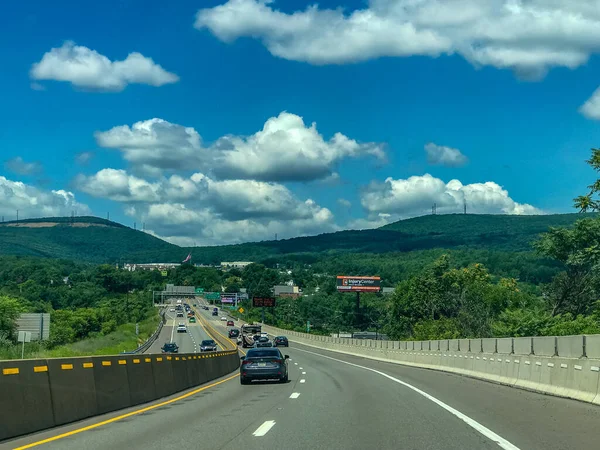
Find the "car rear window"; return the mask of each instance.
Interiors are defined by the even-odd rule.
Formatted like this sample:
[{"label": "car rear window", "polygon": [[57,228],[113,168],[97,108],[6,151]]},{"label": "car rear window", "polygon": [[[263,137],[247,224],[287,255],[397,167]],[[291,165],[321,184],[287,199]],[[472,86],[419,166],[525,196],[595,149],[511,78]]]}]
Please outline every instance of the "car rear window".
[{"label": "car rear window", "polygon": [[210,340],[203,340],[201,344],[202,345],[214,345],[214,341]]},{"label": "car rear window", "polygon": [[274,350],[262,349],[260,350],[249,350],[246,357],[249,358],[275,357],[280,357],[280,354],[278,350]]}]

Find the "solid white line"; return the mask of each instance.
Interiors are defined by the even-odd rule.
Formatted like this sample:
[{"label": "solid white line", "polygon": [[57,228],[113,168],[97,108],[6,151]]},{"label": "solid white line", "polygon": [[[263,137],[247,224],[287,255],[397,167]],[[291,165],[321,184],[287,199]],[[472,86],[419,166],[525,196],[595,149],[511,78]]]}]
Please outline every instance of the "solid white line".
[{"label": "solid white line", "polygon": [[294,399],[298,398],[300,395],[300,393],[292,393],[289,398]]},{"label": "solid white line", "polygon": [[301,379],[300,382],[300,383],[304,383],[307,381],[305,379]]},{"label": "solid white line", "polygon": [[277,423],[271,419],[270,421],[266,421],[260,426],[257,429],[253,434],[253,436],[258,437],[260,437],[266,435],[271,428]]},{"label": "solid white line", "polygon": [[373,372],[384,377],[389,379],[410,389],[436,404],[463,421],[468,425],[483,435],[499,445],[503,450],[519,450],[519,448],[495,433],[486,427],[457,410],[418,388],[396,378],[383,372],[367,367],[341,360],[310,351],[299,349],[296,350],[308,353],[335,361],[352,366]]}]

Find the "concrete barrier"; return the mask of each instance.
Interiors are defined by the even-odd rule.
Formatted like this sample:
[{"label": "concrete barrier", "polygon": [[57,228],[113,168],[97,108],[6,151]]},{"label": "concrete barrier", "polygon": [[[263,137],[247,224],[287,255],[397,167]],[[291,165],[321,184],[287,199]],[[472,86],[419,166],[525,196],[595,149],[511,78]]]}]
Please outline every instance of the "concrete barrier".
[{"label": "concrete barrier", "polygon": [[127,368],[128,360],[123,356],[108,356],[95,359],[93,368],[96,397],[96,414],[102,414],[131,406]]},{"label": "concrete barrier", "polygon": [[[600,405],[600,335],[591,335],[581,336],[469,339],[470,352],[465,351],[465,340],[437,340],[429,342],[429,351],[423,341],[400,341],[397,346],[399,350],[394,350],[394,343],[386,349],[374,348],[361,345],[340,345],[331,338],[317,342],[311,339],[310,335],[298,333],[290,341],[347,354],[388,362],[455,373],[475,378],[556,396],[571,398]],[[263,330],[274,335],[286,335],[286,330],[263,325]]]},{"label": "concrete barrier", "polygon": [[11,437],[41,430],[54,426],[54,420],[47,363],[43,360],[22,360],[18,361],[0,361],[0,410],[0,441]]},{"label": "concrete barrier", "polygon": [[237,369],[240,363],[237,349],[205,355],[190,354],[168,355],[126,355],[74,358],[55,358],[43,360],[28,360],[0,361],[0,417],[0,441],[154,400],[223,376]]}]

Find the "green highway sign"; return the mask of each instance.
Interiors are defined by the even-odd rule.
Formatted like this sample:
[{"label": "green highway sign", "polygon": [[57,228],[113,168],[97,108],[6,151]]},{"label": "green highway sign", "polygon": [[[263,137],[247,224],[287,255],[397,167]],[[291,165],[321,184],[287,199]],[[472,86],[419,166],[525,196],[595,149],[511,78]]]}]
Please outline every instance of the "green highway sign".
[{"label": "green highway sign", "polygon": [[208,292],[210,293],[205,293],[205,295],[204,295],[207,300],[220,300],[221,296],[220,297],[220,293],[216,292]]},{"label": "green highway sign", "polygon": [[204,288],[200,288],[199,287],[195,288],[195,293],[198,294],[202,294],[204,292]]}]

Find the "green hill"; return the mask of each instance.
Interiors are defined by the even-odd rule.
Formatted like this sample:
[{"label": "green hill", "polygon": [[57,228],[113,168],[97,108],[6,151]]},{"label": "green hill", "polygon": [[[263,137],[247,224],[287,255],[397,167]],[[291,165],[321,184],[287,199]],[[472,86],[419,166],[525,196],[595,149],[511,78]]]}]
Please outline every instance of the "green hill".
[{"label": "green hill", "polygon": [[214,264],[222,261],[241,260],[263,262],[272,262],[283,259],[311,262],[336,255],[355,253],[365,254],[400,253],[438,249],[473,249],[506,252],[527,252],[531,250],[530,243],[551,226],[567,226],[584,217],[596,217],[594,214],[567,214],[535,216],[477,215],[430,215],[400,221],[378,229],[358,231],[354,230],[281,240],[209,247],[181,248],[143,232],[98,217],[54,218],[30,219],[0,224],[0,254],[23,255],[62,258],[99,263],[104,262],[180,262],[191,250],[194,263]]}]

